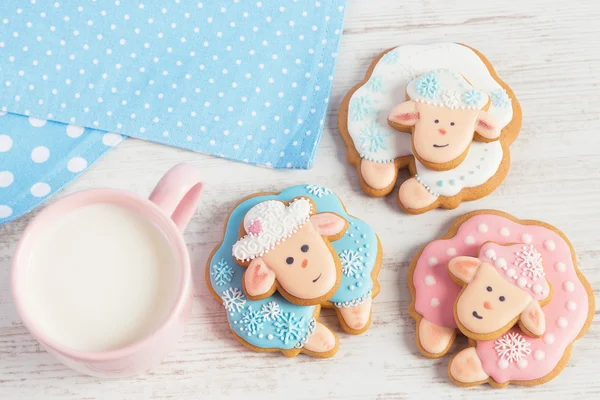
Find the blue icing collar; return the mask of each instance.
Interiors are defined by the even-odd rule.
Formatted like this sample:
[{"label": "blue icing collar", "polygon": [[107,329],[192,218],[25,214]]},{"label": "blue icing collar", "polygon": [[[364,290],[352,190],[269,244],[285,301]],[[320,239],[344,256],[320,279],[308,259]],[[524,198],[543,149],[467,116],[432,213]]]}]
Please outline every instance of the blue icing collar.
[{"label": "blue icing collar", "polygon": [[242,288],[242,278],[245,268],[239,265],[232,256],[232,246],[238,239],[240,226],[245,215],[251,207],[264,200],[280,200],[287,201],[299,196],[307,197],[313,200],[318,212],[333,212],[343,217],[350,222],[345,236],[331,243],[341,260],[343,272],[341,284],[330,301],[335,307],[348,307],[358,304],[371,295],[373,284],[371,273],[376,264],[378,248],[377,236],[369,225],[347,213],[338,197],[328,189],[317,185],[301,185],[288,188],[279,194],[252,197],[237,205],[229,216],[223,241],[209,260],[210,272],[210,286],[221,299],[226,309],[228,321],[233,332],[248,344],[261,348],[273,348],[285,350],[302,347],[315,328],[315,321],[314,317],[316,306],[300,306],[292,304],[277,293],[266,299],[255,301],[247,299]]}]

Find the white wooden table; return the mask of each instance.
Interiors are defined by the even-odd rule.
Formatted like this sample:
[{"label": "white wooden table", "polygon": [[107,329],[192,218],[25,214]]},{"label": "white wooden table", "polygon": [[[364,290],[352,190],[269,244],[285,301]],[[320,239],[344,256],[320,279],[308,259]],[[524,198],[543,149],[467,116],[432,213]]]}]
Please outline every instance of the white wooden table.
[{"label": "white wooden table", "polygon": [[[309,171],[273,171],[135,140],[127,140],[59,195],[91,187],[116,187],[146,195],[166,170],[177,162],[189,162],[203,170],[207,186],[201,205],[185,235],[195,268],[197,291],[194,313],[184,339],[170,356],[151,373],[125,380],[103,380],[82,376],[64,367],[43,350],[22,325],[13,305],[9,288],[9,265],[17,240],[35,213],[0,228],[0,399],[139,399],[264,398],[359,399],[480,398],[484,395],[499,398],[599,398],[600,382],[597,375],[600,352],[600,324],[595,320],[586,336],[576,344],[567,368],[553,381],[540,387],[493,390],[487,385],[465,390],[450,384],[447,375],[448,356],[435,361],[421,357],[414,344],[415,325],[406,312],[410,300],[405,276],[410,258],[420,246],[444,232],[455,217],[478,208],[498,208],[519,217],[544,220],[564,230],[578,252],[580,267],[597,293],[600,286],[600,72],[600,8],[596,0],[555,1],[551,0],[470,1],[446,0],[399,1],[395,0],[350,0],[325,131],[314,168]],[[347,90],[362,77],[372,58],[384,49],[400,44],[435,42],[445,40],[467,43],[483,52],[493,63],[502,78],[512,86],[523,107],[523,126],[520,137],[511,148],[512,168],[504,184],[486,199],[464,204],[456,210],[437,210],[417,217],[400,213],[395,198],[368,198],[360,189],[354,168],[345,162],[345,148],[337,130],[336,117],[340,101]],[[279,354],[256,354],[239,345],[231,335],[221,306],[208,294],[203,277],[206,258],[221,236],[225,215],[238,199],[257,190],[276,191],[298,183],[318,183],[334,188],[352,213],[370,222],[382,238],[385,256],[380,276],[381,294],[375,301],[372,326],[364,336],[352,337],[338,329],[341,348],[335,357],[324,361],[302,355],[290,360]],[[334,316],[325,311],[328,326],[338,326]]]}]

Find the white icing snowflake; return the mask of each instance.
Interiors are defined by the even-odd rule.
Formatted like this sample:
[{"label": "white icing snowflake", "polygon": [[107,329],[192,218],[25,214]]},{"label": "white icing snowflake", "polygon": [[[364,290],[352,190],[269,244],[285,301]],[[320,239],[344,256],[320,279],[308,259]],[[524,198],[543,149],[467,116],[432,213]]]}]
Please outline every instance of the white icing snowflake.
[{"label": "white icing snowflake", "polygon": [[264,304],[261,308],[261,313],[265,321],[275,321],[282,313],[280,306],[275,302],[274,301],[270,301],[269,303]]},{"label": "white icing snowflake", "polygon": [[441,93],[441,96],[443,104],[447,107],[453,109],[455,109],[459,107],[461,101],[460,96],[457,92],[450,90],[446,90]]},{"label": "white icing snowflake", "polygon": [[340,257],[343,272],[346,276],[351,277],[363,269],[364,267],[362,260],[362,256],[357,252],[350,250],[345,250],[339,254],[339,259]]},{"label": "white icing snowflake", "polygon": [[534,281],[540,278],[545,277],[545,272],[543,266],[543,261],[541,255],[535,248],[532,244],[528,246],[524,246],[522,252],[516,252],[517,259],[515,263],[521,268],[523,269],[523,273]]},{"label": "white icing snowflake", "polygon": [[229,266],[226,260],[222,258],[218,263],[212,266],[211,276],[213,276],[216,285],[221,286],[231,282],[234,272],[233,267]]},{"label": "white icing snowflake", "polygon": [[242,291],[238,288],[232,288],[230,287],[222,293],[221,297],[223,301],[224,306],[228,312],[239,312],[243,310],[245,306],[246,300],[244,295]]},{"label": "white icing snowflake", "polygon": [[243,326],[240,329],[241,331],[246,332],[247,336],[257,335],[256,334],[263,329],[264,316],[261,312],[253,310],[251,305],[249,306],[246,312],[242,315],[242,319],[238,322]]},{"label": "white icing snowflake", "polygon": [[517,362],[524,358],[531,353],[530,344],[522,335],[516,332],[510,332],[495,341],[496,346],[494,347],[501,359],[511,362]]},{"label": "white icing snowflake", "polygon": [[317,185],[307,185],[306,188],[307,192],[320,198],[321,198],[328,195],[332,193],[331,190],[323,186]]},{"label": "white icing snowflake", "polygon": [[299,341],[305,332],[305,328],[303,327],[304,317],[301,317],[298,319],[294,317],[294,313],[287,312],[280,315],[277,320],[274,324],[276,328],[276,333],[277,337],[287,345],[290,341]]}]

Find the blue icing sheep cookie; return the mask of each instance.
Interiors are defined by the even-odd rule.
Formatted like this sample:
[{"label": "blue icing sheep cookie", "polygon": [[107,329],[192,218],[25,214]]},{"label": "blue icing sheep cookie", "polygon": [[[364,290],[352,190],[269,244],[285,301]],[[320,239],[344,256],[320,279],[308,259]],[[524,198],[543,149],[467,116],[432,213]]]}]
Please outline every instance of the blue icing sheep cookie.
[{"label": "blue icing sheep cookie", "polygon": [[340,199],[328,189],[318,185],[302,185],[289,188],[278,194],[260,193],[242,200],[229,215],[222,243],[214,250],[208,262],[206,272],[208,286],[215,297],[223,303],[232,332],[239,342],[257,351],[280,351],[291,357],[303,352],[318,357],[331,357],[338,349],[338,339],[332,331],[318,321],[321,307],[334,308],[344,331],[356,335],[367,330],[370,324],[372,300],[379,292],[377,277],[381,265],[382,251],[378,237],[370,226],[347,213]]}]

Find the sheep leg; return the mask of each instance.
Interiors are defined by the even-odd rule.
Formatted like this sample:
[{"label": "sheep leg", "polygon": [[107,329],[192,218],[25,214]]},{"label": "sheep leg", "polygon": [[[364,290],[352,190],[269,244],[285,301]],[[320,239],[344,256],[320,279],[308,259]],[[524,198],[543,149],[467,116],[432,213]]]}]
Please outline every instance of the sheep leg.
[{"label": "sheep leg", "polygon": [[354,307],[342,308],[338,309],[340,315],[341,315],[344,322],[351,331],[358,331],[350,333],[360,333],[367,328],[370,321],[371,312],[372,304],[372,299],[373,298],[369,297],[360,304]]},{"label": "sheep leg", "polygon": [[363,178],[367,185],[373,189],[379,190],[387,188],[394,183],[396,176],[396,167],[394,162],[380,163],[373,162],[362,158],[360,166],[360,171]]},{"label": "sheep leg", "polygon": [[456,329],[440,326],[429,321],[423,318],[418,322],[417,333],[417,339],[419,347],[423,350],[428,353],[429,356],[435,358],[440,357],[447,353],[456,335]]},{"label": "sheep leg", "polygon": [[438,197],[429,192],[426,188],[413,177],[402,183],[398,193],[399,201],[404,208],[408,210],[419,210],[427,207],[434,203],[438,198]]},{"label": "sheep leg", "polygon": [[450,362],[449,369],[450,378],[459,383],[471,385],[476,385],[484,382],[489,378],[488,374],[484,371],[481,361],[478,356],[475,347],[469,347],[456,354]]},{"label": "sheep leg", "polygon": [[324,353],[328,352],[332,350],[336,347],[337,343],[336,337],[326,326],[321,323],[317,322],[315,330],[313,334],[304,345],[304,349],[316,353]]}]

